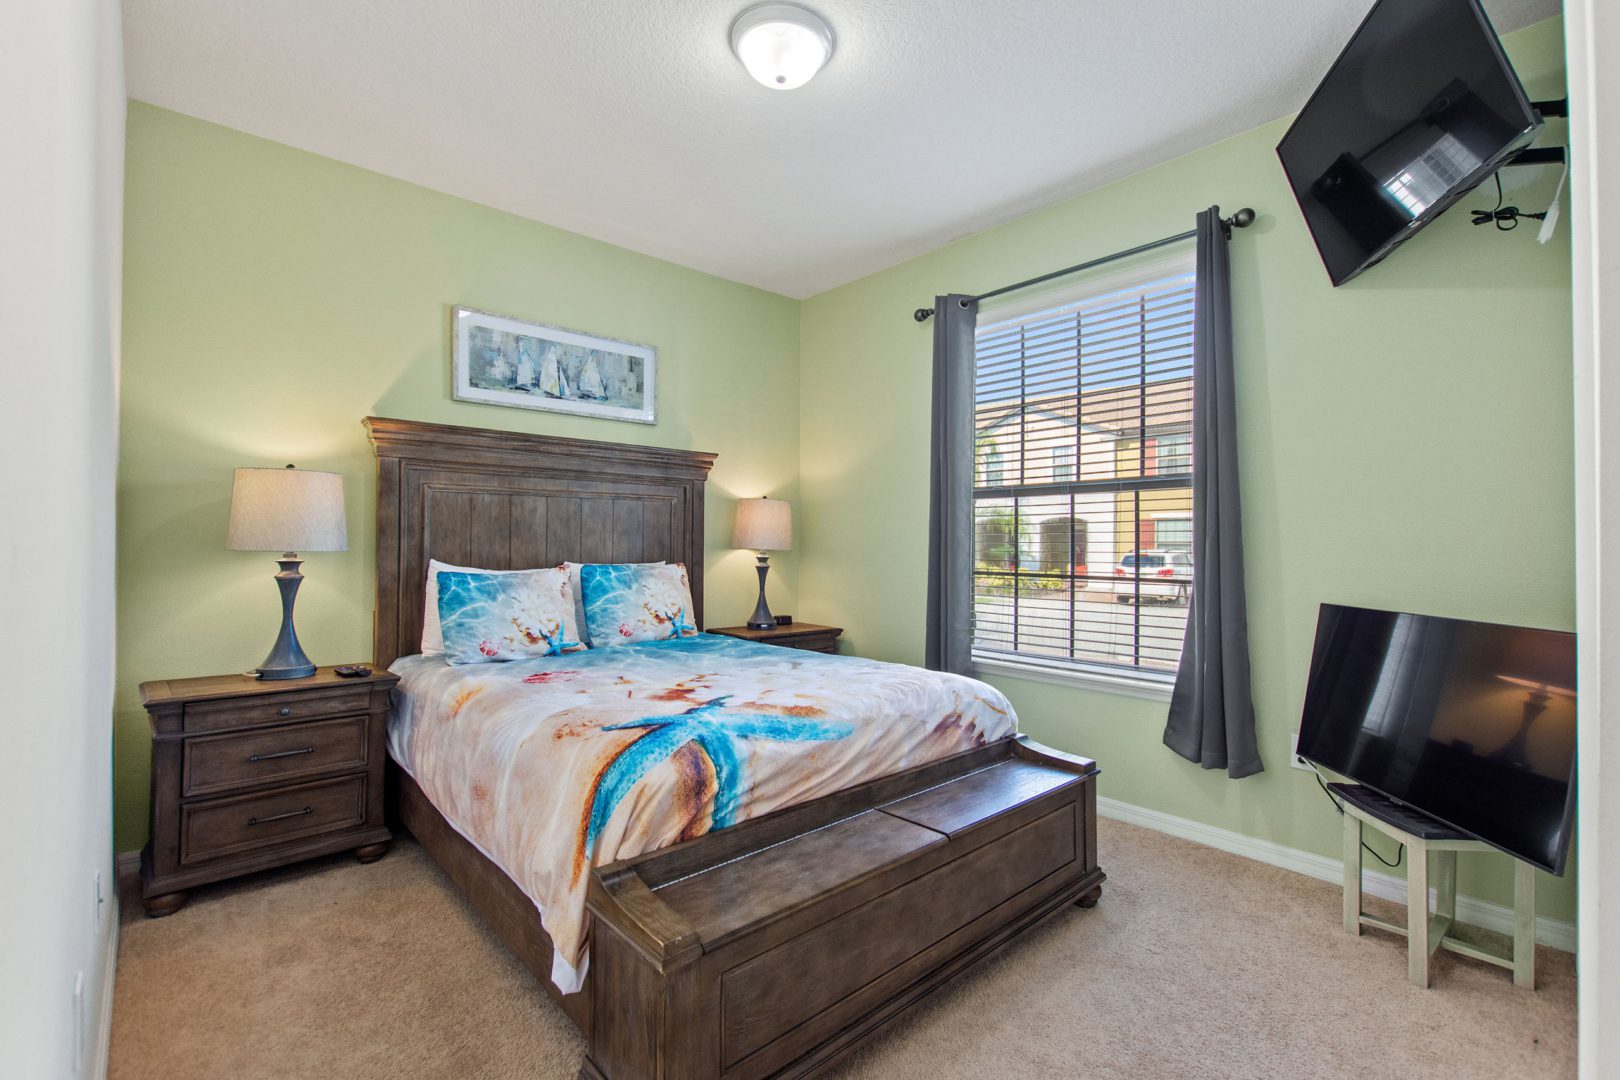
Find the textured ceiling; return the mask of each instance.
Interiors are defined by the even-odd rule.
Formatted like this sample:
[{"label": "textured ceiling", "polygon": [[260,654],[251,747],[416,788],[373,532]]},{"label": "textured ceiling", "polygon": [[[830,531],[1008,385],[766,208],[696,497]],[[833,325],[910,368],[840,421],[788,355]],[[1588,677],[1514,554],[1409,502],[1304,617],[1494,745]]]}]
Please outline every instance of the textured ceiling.
[{"label": "textured ceiling", "polygon": [[[1109,0],[811,0],[837,33],[836,55],[805,89],[779,93],[754,84],[728,49],[728,27],[746,0],[124,0],[128,87],[133,97],[765,289],[801,298],[1297,110],[1367,9],[1370,0]],[[1505,33],[1558,11],[1558,0],[1486,0],[1498,30]]]}]

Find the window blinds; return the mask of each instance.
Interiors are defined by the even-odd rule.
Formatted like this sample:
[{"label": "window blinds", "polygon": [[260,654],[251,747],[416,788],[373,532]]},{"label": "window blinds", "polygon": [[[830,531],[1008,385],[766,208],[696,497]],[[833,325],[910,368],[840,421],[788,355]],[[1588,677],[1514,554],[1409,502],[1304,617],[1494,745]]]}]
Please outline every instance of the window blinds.
[{"label": "window blinds", "polygon": [[976,332],[974,649],[979,652],[1145,671],[1173,672],[1179,661],[1192,574],[1192,362],[1194,275],[1185,261],[1134,283],[1098,285],[1043,310],[997,319],[992,311]]}]

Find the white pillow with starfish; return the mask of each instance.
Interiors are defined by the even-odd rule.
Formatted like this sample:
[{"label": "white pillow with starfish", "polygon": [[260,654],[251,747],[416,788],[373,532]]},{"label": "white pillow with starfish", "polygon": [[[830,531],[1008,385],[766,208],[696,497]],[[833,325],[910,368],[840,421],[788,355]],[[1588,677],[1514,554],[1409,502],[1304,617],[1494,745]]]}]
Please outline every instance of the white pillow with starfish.
[{"label": "white pillow with starfish", "polygon": [[695,624],[688,576],[684,563],[658,565],[640,564],[586,564],[581,570],[587,628],[593,646],[602,647],[696,636],[699,632]]},{"label": "white pillow with starfish", "polygon": [[483,663],[559,655],[584,649],[575,620],[573,591],[568,573],[560,567],[507,573],[472,572],[441,570],[437,575],[439,613],[446,659],[452,664]]}]

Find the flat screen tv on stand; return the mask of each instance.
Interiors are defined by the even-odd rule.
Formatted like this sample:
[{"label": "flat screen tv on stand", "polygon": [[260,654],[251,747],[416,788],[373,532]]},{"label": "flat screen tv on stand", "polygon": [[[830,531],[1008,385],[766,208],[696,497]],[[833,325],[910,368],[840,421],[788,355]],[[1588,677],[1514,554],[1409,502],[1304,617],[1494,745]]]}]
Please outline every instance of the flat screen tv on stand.
[{"label": "flat screen tv on stand", "polygon": [[1575,637],[1572,633],[1326,604],[1320,611],[1298,742],[1298,753],[1307,760],[1556,876],[1566,865],[1573,816],[1576,722]]}]

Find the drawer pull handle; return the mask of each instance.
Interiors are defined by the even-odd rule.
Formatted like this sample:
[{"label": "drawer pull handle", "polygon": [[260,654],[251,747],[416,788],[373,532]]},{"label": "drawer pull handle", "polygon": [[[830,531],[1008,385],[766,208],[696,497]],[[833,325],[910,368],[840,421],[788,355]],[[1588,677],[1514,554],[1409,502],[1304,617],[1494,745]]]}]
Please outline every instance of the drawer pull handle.
[{"label": "drawer pull handle", "polygon": [[302,748],[270,753],[252,755],[247,759],[249,763],[254,763],[314,753],[316,749],[312,746]]},{"label": "drawer pull handle", "polygon": [[283,706],[278,711],[278,715],[282,717],[290,716],[292,711],[290,706]]},{"label": "drawer pull handle", "polygon": [[262,818],[251,816],[248,820],[248,826],[256,826],[286,819],[308,815],[313,812],[312,807],[306,806],[300,810],[292,811]]}]

